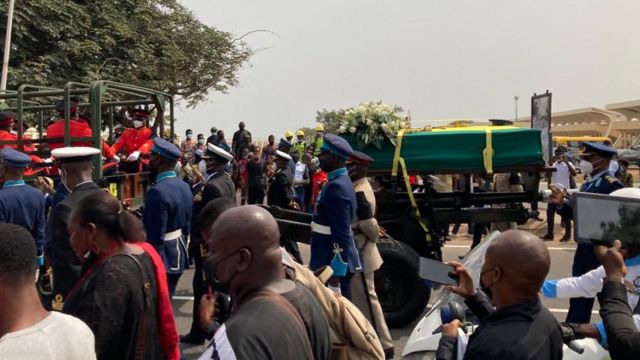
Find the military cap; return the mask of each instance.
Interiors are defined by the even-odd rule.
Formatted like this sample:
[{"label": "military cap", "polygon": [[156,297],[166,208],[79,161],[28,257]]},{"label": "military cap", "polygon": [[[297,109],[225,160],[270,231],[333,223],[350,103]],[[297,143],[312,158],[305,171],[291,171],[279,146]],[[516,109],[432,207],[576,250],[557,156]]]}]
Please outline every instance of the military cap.
[{"label": "military cap", "polygon": [[352,155],[351,156],[350,161],[356,163],[366,166],[369,166],[374,160],[374,159],[362,152],[354,150]]},{"label": "military cap", "polygon": [[[78,105],[80,101],[80,100],[77,96],[73,96],[71,97],[70,98],[70,112],[77,112],[79,106]],[[59,100],[55,105],[55,110],[60,113],[64,112],[65,110],[65,105],[64,98],[63,100]]]},{"label": "military cap", "polygon": [[330,152],[336,156],[346,160],[350,158],[353,153],[353,150],[350,144],[343,138],[333,134],[326,134],[324,137],[324,143],[321,150],[325,151]]},{"label": "military cap", "polygon": [[154,145],[152,149],[152,153],[156,154],[164,158],[169,160],[176,161],[180,159],[182,155],[180,149],[170,142],[159,137],[155,137],[153,140]]},{"label": "military cap", "polygon": [[142,118],[147,119],[150,117],[150,113],[148,111],[140,109],[134,109],[132,113],[132,118]]},{"label": "military cap", "polygon": [[18,168],[26,168],[29,164],[31,162],[31,158],[27,155],[14,149],[9,147],[5,147],[4,149],[0,150],[0,156],[6,166]]},{"label": "military cap", "polygon": [[92,147],[80,146],[73,147],[64,147],[55,149],[51,151],[51,155],[62,163],[92,161],[94,156],[100,154],[100,150]]},{"label": "military cap", "polygon": [[1,112],[0,113],[0,125],[6,125],[16,121],[16,115],[14,112],[10,111],[3,111]]},{"label": "military cap", "polygon": [[584,151],[581,155],[599,154],[599,155],[607,157],[612,157],[617,154],[617,151],[613,148],[603,144],[588,142],[583,142]]},{"label": "military cap", "polygon": [[276,150],[275,155],[276,157],[288,160],[289,161],[293,160],[292,159],[292,157],[288,154],[282,151],[278,150]]},{"label": "military cap", "polygon": [[218,159],[222,160],[226,162],[230,161],[233,159],[233,155],[232,155],[221,147],[210,143],[208,143],[207,146],[207,150],[203,157],[204,158],[209,158],[214,157]]},{"label": "military cap", "polygon": [[291,149],[292,145],[291,142],[283,138],[281,138],[278,145],[278,148],[289,149]]}]

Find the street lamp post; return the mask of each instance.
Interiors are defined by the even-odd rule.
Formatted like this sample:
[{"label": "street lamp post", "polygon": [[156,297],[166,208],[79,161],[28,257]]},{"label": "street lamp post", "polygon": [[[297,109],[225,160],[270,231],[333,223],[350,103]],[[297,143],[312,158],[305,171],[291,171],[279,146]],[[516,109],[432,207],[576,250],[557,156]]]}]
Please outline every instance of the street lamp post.
[{"label": "street lamp post", "polygon": [[518,103],[519,97],[518,95],[514,95],[515,109],[515,120],[517,123],[518,119]]},{"label": "street lamp post", "polygon": [[7,23],[5,37],[4,49],[2,69],[1,73],[0,86],[0,90],[6,90],[7,79],[8,75],[8,68],[11,43],[12,26],[14,9],[14,0],[9,0],[8,8],[7,13]]}]

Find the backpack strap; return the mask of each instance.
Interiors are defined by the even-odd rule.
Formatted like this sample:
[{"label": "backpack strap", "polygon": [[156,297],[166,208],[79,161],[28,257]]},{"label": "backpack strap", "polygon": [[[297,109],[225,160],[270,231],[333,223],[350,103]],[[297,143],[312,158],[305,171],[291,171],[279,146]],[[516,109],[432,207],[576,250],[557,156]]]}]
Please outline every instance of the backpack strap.
[{"label": "backpack strap", "polygon": [[304,336],[307,349],[313,358],[314,354],[308,334],[306,327],[302,318],[299,313],[288,300],[281,295],[271,291],[266,290],[262,290],[257,293],[254,297],[254,299],[260,297],[267,298],[272,302],[276,304],[281,308],[285,310],[288,314],[294,318],[298,324],[299,328]]},{"label": "backpack strap", "polygon": [[149,310],[151,306],[151,284],[140,262],[131,253],[116,254],[120,256],[125,256],[132,260],[137,266],[143,282],[143,297],[144,295],[143,310],[137,328],[136,343],[134,355],[134,360],[143,360],[144,358],[147,318],[149,315]]}]

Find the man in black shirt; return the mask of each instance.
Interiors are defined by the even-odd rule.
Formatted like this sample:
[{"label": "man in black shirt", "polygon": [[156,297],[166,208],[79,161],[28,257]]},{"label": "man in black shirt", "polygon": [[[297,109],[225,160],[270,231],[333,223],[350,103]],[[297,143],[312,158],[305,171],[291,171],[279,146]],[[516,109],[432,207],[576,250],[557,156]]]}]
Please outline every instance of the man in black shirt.
[{"label": "man in black shirt", "polygon": [[622,246],[620,241],[616,240],[610,249],[603,246],[597,246],[595,251],[598,258],[605,270],[606,276],[603,280],[603,288],[598,297],[601,306],[599,315],[602,317],[607,335],[607,340],[612,360],[640,358],[640,333],[635,325],[631,309],[627,301],[627,287],[623,281],[627,271],[621,250]]},{"label": "man in black shirt", "polygon": [[[248,205],[227,210],[220,215],[209,232],[208,248],[209,252],[205,260],[205,271],[219,292],[228,292],[232,302],[231,316],[217,330],[209,347],[200,359],[326,359],[330,358],[331,346],[328,322],[319,304],[309,291],[285,277],[279,240],[280,235],[276,221],[266,210],[254,205]],[[212,293],[202,300],[203,305],[210,304],[209,309],[214,309],[214,297]],[[203,314],[203,318],[213,320],[213,311],[208,314]]]},{"label": "man in black shirt", "polygon": [[218,130],[216,127],[212,127],[210,130],[211,135],[207,138],[207,143],[210,143],[215,144],[215,142],[217,138],[217,134]]},{"label": "man in black shirt", "polygon": [[252,136],[250,132],[245,129],[245,123],[240,121],[239,126],[239,130],[234,133],[232,140],[232,150],[236,158],[239,159],[243,148],[247,147],[251,144],[252,140]]},{"label": "man in black shirt", "polygon": [[[509,230],[498,236],[491,244],[487,250],[480,277],[481,286],[485,291],[476,291],[469,273],[461,263],[450,262],[459,280],[459,285],[447,289],[465,298],[468,306],[480,320],[480,325],[470,337],[463,359],[510,359],[545,360],[562,359],[562,337],[560,325],[550,312],[541,304],[538,294],[541,285],[549,271],[550,263],[549,253],[542,240],[530,233],[516,230]],[[455,357],[455,350],[460,322],[456,320],[443,326],[443,333],[438,350],[437,359],[451,359]],[[490,294],[495,307],[495,311],[488,297],[484,293]]]}]

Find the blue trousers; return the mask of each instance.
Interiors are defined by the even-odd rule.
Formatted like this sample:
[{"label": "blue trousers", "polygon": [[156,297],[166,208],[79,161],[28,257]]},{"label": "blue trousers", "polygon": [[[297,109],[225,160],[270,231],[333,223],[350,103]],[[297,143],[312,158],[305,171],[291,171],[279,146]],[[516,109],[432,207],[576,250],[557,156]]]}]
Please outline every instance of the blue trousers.
[{"label": "blue trousers", "polygon": [[172,299],[174,295],[179,279],[182,274],[183,273],[167,273],[167,279],[169,294],[170,299]]},{"label": "blue trousers", "polygon": [[[600,264],[595,255],[593,245],[581,243],[577,245],[576,251],[574,257],[574,261],[572,269],[572,277],[580,276],[598,267]],[[589,323],[594,302],[594,298],[571,298],[569,310],[567,315],[566,322],[577,323]]]},{"label": "blue trousers", "polygon": [[351,287],[351,280],[354,274],[352,273],[347,273],[346,276],[340,278],[340,287],[341,295],[348,299],[349,300],[351,300],[352,296]]},{"label": "blue trousers", "polygon": [[296,186],[298,187],[294,187],[294,193],[296,203],[299,205],[300,211],[305,211],[305,187],[303,186]]}]

